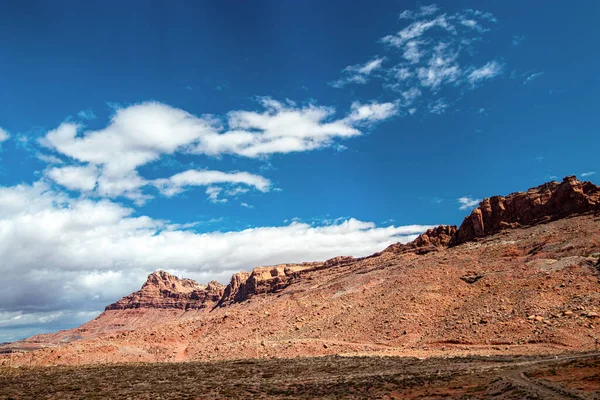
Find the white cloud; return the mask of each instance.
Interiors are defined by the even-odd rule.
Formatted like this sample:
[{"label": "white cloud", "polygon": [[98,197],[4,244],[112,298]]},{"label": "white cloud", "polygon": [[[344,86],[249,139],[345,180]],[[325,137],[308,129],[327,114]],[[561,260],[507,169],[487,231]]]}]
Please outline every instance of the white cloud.
[{"label": "white cloud", "polygon": [[398,113],[396,104],[392,103],[376,103],[362,104],[358,102],[354,102],[351,106],[351,113],[346,117],[350,124],[366,124],[370,125],[374,123],[388,119]]},{"label": "white cloud", "polygon": [[206,194],[208,195],[208,199],[213,203],[224,203],[228,201],[229,200],[225,199],[219,198],[220,193],[222,192],[222,188],[213,186],[209,186],[206,190]]},{"label": "white cloud", "polygon": [[524,81],[523,84],[528,84],[539,77],[545,73],[542,70],[541,72],[529,74]]},{"label": "white cloud", "polygon": [[403,100],[403,105],[409,105],[415,102],[422,94],[421,90],[415,87],[413,87],[401,93]]},{"label": "white cloud", "polygon": [[495,23],[497,20],[493,15],[493,14],[489,12],[485,12],[478,10],[471,9],[467,9],[465,12],[468,14],[481,19],[484,20]]},{"label": "white cloud", "polygon": [[[232,154],[253,158],[279,153],[301,152],[331,146],[336,138],[347,138],[363,134],[357,127],[369,123],[374,123],[381,120],[382,110],[390,110],[389,103],[372,103],[367,106],[372,108],[376,114],[371,115],[367,118],[357,118],[354,104],[347,117],[340,119],[331,119],[335,112],[333,108],[311,105],[299,107],[292,103],[285,104],[269,98],[264,98],[260,100],[267,111],[262,113],[256,112],[238,111],[229,113],[228,120],[229,131],[219,134],[208,135],[200,139],[198,145],[190,152],[207,155]],[[393,116],[390,112],[387,117]]]},{"label": "white cloud", "polygon": [[87,166],[75,166],[57,167],[49,169],[46,173],[47,176],[54,181],[70,190],[87,191],[93,191],[96,185],[99,172],[97,168],[91,164]]},{"label": "white cloud", "polygon": [[63,164],[63,160],[53,155],[50,155],[38,152],[35,156],[41,161],[46,163],[49,164]]},{"label": "white cloud", "polygon": [[447,20],[445,15],[441,15],[431,20],[422,20],[411,23],[409,26],[392,35],[387,35],[380,40],[385,44],[395,47],[401,47],[408,42],[422,36],[430,30],[436,28],[441,28],[442,30],[453,31],[454,27]]},{"label": "white cloud", "polygon": [[38,313],[30,318],[48,317],[57,312],[73,312],[97,310],[131,291],[137,290],[148,273],[157,269],[163,269],[204,282],[214,278],[226,283],[233,272],[259,265],[325,259],[342,254],[362,256],[378,251],[395,242],[411,240],[429,226],[396,226],[378,227],[373,223],[360,221],[352,218],[319,224],[308,224],[296,220],[285,225],[260,227],[230,232],[210,232],[198,233],[175,224],[141,215],[135,215],[133,210],[107,200],[93,201],[83,198],[73,198],[54,190],[43,182],[0,188],[0,272],[3,278],[3,289],[0,293],[0,312]]},{"label": "white cloud", "polygon": [[470,73],[467,78],[471,84],[475,84],[483,80],[490,79],[495,77],[499,75],[502,71],[502,64],[494,60],[487,63],[483,66],[472,71]]},{"label": "white cloud", "polygon": [[412,63],[418,63],[421,58],[422,54],[419,49],[419,46],[422,42],[415,40],[413,40],[406,43],[404,50],[403,57]]},{"label": "white cloud", "polygon": [[456,82],[460,75],[461,71],[459,67],[455,64],[451,64],[448,60],[441,59],[437,59],[428,67],[419,68],[418,75],[421,80],[421,84],[425,87],[428,87],[433,89],[437,89],[444,83],[451,83]]},{"label": "white cloud", "polygon": [[[268,192],[272,183],[267,179],[258,175],[251,174],[247,172],[239,172],[227,173],[219,171],[205,170],[189,170],[177,174],[165,179],[157,179],[151,183],[158,188],[161,193],[169,197],[182,192],[186,187],[193,186],[207,186],[217,184],[241,184],[251,186],[262,192]],[[233,195],[241,193],[241,189],[239,188],[234,191],[229,191],[228,194]],[[212,187],[208,189],[214,190],[216,188]]]},{"label": "white cloud", "polygon": [[427,16],[431,15],[435,13],[439,10],[438,6],[434,4],[430,4],[432,5],[420,6],[416,12],[411,10],[405,10],[399,14],[399,19],[414,19],[420,17]]},{"label": "white cloud", "polygon": [[596,172],[594,171],[587,171],[589,172],[585,172],[581,174],[582,177],[586,177],[591,176],[596,174]]},{"label": "white cloud", "polygon": [[473,198],[469,196],[465,196],[458,199],[458,202],[460,205],[459,209],[461,210],[470,209],[476,207],[483,200],[479,199],[473,199]]},{"label": "white cloud", "polygon": [[343,71],[343,77],[331,84],[334,87],[340,88],[350,83],[363,84],[367,83],[370,76],[373,72],[381,68],[382,64],[385,60],[385,58],[376,57],[364,64],[358,64],[346,67]]},{"label": "white cloud", "polygon": [[181,147],[193,142],[214,129],[208,121],[194,116],[182,110],[154,102],[148,102],[116,110],[115,114],[106,128],[94,131],[86,131],[81,135],[77,135],[82,126],[71,122],[62,123],[58,128],[49,132],[42,141],[43,144],[79,161],[103,165],[112,173],[129,172],[139,166],[158,159],[161,154],[171,154]]},{"label": "white cloud", "polygon": [[441,98],[429,104],[428,108],[429,108],[430,113],[439,115],[444,113],[449,106],[445,99]]},{"label": "white cloud", "polygon": [[9,133],[5,130],[1,128],[0,129],[0,143],[5,141],[9,139],[10,137]]},{"label": "white cloud", "polygon": [[454,13],[444,13],[435,5],[419,7],[416,11],[405,10],[398,17],[405,26],[396,33],[384,36],[379,41],[387,52],[385,56],[386,65],[378,64],[378,73],[366,79],[359,74],[348,76],[348,68],[357,71],[362,64],[344,68],[340,80],[345,85],[354,83],[381,82],[384,89],[392,90],[396,96],[401,96],[395,100],[400,106],[415,110],[414,103],[425,103],[420,109],[428,109],[426,105],[436,101],[439,97],[442,90],[455,90],[455,95],[444,94],[446,96],[461,97],[465,89],[474,89],[481,83],[499,75],[502,71],[502,64],[495,60],[486,61],[483,66],[476,68],[471,60],[477,52],[475,45],[482,42],[483,35],[490,30],[489,25],[496,21],[493,15],[482,11],[469,9]]},{"label": "white cloud", "polygon": [[[156,183],[139,175],[138,168],[156,160],[165,155],[184,153],[217,157],[228,154],[252,158],[263,157],[278,153],[303,152],[334,145],[335,139],[357,136],[363,134],[357,127],[364,127],[390,117],[396,112],[393,103],[370,103],[366,105],[353,105],[347,117],[334,119],[335,109],[312,104],[300,106],[289,100],[283,103],[264,96],[258,100],[264,111],[231,111],[223,121],[211,116],[198,117],[180,109],[156,102],[147,102],[123,108],[117,108],[108,125],[101,130],[83,130],[83,126],[72,122],[65,122],[47,134],[40,142],[45,146],[76,161],[75,165],[63,171],[53,170],[51,178],[71,189],[76,189],[73,173],[97,169],[98,173],[94,192],[101,197],[115,198],[121,196],[128,198],[140,204],[152,197],[143,189]],[[171,189],[200,184],[191,182],[184,185],[168,184]],[[80,185],[83,191],[91,186],[90,179]],[[377,66],[367,65],[360,71],[371,71]],[[218,173],[222,177],[228,174],[212,170],[213,178]],[[173,179],[182,179],[191,175],[175,175]],[[159,180],[160,187],[166,185],[166,181]],[[70,177],[62,176],[68,172]],[[208,185],[219,182],[211,181]]]}]

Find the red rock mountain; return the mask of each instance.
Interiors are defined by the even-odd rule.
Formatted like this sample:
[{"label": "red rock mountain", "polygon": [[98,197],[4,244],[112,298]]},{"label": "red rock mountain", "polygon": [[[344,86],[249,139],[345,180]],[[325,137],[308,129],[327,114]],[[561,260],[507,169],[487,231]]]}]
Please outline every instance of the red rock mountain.
[{"label": "red rock mountain", "polygon": [[527,191],[485,199],[460,226],[442,226],[429,230],[410,243],[392,245],[380,253],[361,258],[337,257],[323,262],[257,267],[253,271],[234,274],[226,287],[215,282],[204,285],[160,271],[151,274],[142,289],[109,306],[99,317],[75,329],[34,337],[0,347],[0,351],[18,351],[10,361],[19,364],[67,364],[124,361],[176,361],[260,357],[288,357],[333,354],[448,355],[471,354],[521,354],[593,349],[599,338],[600,316],[600,217],[600,187],[568,177],[561,182],[551,182]]},{"label": "red rock mountain", "polygon": [[212,308],[215,304],[221,300],[224,292],[225,286],[215,281],[208,282],[208,285],[202,285],[190,279],[181,279],[170,274],[164,271],[156,271],[148,276],[147,280],[139,291],[133,293],[106,307],[106,310],[119,310],[145,308],[193,310]]}]

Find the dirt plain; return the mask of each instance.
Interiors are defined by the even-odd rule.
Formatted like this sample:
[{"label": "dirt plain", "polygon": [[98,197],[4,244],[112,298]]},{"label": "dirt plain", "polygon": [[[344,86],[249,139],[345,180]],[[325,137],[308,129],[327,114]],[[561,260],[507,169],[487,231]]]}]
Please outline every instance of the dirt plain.
[{"label": "dirt plain", "polygon": [[207,362],[110,364],[77,367],[73,366],[0,368],[0,399],[223,399],[236,398],[335,399],[339,398],[424,399],[596,399],[600,398],[600,353],[588,353],[557,356],[516,356],[433,358],[421,359],[409,357],[349,357],[333,356],[286,359],[251,359]]}]

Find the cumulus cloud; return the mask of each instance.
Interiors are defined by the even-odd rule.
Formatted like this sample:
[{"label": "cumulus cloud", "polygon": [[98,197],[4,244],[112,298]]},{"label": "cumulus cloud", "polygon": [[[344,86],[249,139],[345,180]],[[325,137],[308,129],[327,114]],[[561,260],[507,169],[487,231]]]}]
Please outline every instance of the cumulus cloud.
[{"label": "cumulus cloud", "polygon": [[9,139],[10,137],[9,133],[5,130],[1,128],[0,129],[0,143],[1,143]]},{"label": "cumulus cloud", "polygon": [[[182,192],[186,187],[193,186],[205,186],[222,183],[233,184],[244,184],[255,188],[262,192],[266,192],[270,189],[271,183],[268,179],[258,175],[251,174],[247,172],[241,172],[227,173],[219,171],[201,170],[189,170],[177,174],[165,179],[157,179],[152,182],[160,191],[163,194],[169,197]],[[237,193],[230,190],[229,194],[236,194],[241,192],[238,188]],[[214,193],[215,186],[210,188]]]},{"label": "cumulus cloud", "polygon": [[92,191],[96,186],[98,175],[98,169],[92,165],[86,166],[76,166],[58,167],[52,168],[47,171],[47,176],[59,184],[71,190],[88,191]]},{"label": "cumulus cloud", "polygon": [[[381,63],[377,64],[377,73],[366,76],[361,75],[358,70],[371,63],[353,65],[343,69],[338,87],[357,83],[364,84],[370,81],[381,83],[383,88],[397,96],[394,102],[410,114],[414,114],[417,109],[429,109],[427,105],[439,99],[442,91],[456,91],[451,97],[460,97],[465,89],[474,89],[484,82],[497,77],[502,73],[503,65],[498,61],[493,59],[477,66],[472,60],[477,53],[475,47],[496,20],[491,13],[470,9],[454,13],[443,13],[437,5],[426,5],[414,10],[405,10],[398,17],[405,26],[397,32],[384,36],[379,40],[387,53],[372,60],[385,60],[385,64]],[[419,103],[424,103],[424,107],[414,107]],[[349,71],[355,71],[350,76]]]},{"label": "cumulus cloud", "polygon": [[465,196],[458,199],[458,202],[460,206],[459,209],[461,210],[470,209],[476,207],[483,200],[479,199],[475,199],[469,196]]},{"label": "cumulus cloud", "polygon": [[374,223],[348,219],[316,224],[305,223],[297,220],[280,226],[266,226],[230,232],[197,232],[169,222],[134,214],[134,210],[108,200],[93,201],[82,197],[75,198],[54,190],[46,183],[40,181],[33,184],[0,188],[0,271],[3,277],[3,289],[0,293],[0,312],[10,313],[35,314],[26,318],[50,317],[58,312],[71,313],[99,310],[105,305],[138,288],[147,274],[157,269],[163,269],[205,282],[213,278],[226,283],[232,273],[242,269],[246,270],[258,265],[326,259],[341,254],[364,256],[380,250],[393,243],[410,241],[429,226],[418,225],[377,227]]},{"label": "cumulus cloud", "polygon": [[[247,172],[229,173],[217,171],[187,171],[166,179],[150,180],[140,175],[138,168],[168,155],[179,153],[217,157],[227,154],[251,158],[265,157],[274,154],[309,151],[333,145],[335,140],[361,135],[360,129],[391,117],[398,111],[392,103],[353,104],[347,116],[334,119],[335,109],[311,104],[300,106],[291,101],[280,102],[268,97],[258,98],[262,111],[231,111],[223,119],[213,116],[196,116],[183,110],[155,102],[148,102],[125,107],[118,107],[105,129],[87,130],[78,123],[67,121],[47,133],[40,141],[43,146],[71,159],[72,165],[49,170],[46,174],[49,178],[71,190],[93,191],[96,195],[109,198],[126,197],[140,204],[153,197],[145,188],[156,185],[164,195],[179,193],[186,186],[211,185],[217,183],[246,184],[263,192],[267,191],[266,179]],[[367,73],[375,69],[377,65],[366,65],[356,71]],[[261,182],[235,181],[245,177],[260,178]]]},{"label": "cumulus cloud", "polygon": [[269,98],[260,98],[264,112],[250,111],[233,111],[228,114],[227,119],[228,130],[221,133],[214,131],[199,138],[198,142],[189,152],[213,156],[223,154],[232,154],[252,158],[277,154],[308,151],[330,146],[336,138],[346,138],[359,135],[362,133],[346,119],[334,119],[335,109],[311,104],[304,106],[299,106],[292,102],[283,103]]}]

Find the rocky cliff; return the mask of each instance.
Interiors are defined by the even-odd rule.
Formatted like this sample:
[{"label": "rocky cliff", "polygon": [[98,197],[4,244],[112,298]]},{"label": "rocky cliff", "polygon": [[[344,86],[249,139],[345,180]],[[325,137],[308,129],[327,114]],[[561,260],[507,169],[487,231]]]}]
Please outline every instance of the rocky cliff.
[{"label": "rocky cliff", "polygon": [[564,178],[562,182],[549,182],[523,192],[513,193],[507,196],[496,196],[484,199],[463,222],[458,230],[453,244],[459,244],[471,241],[477,238],[490,235],[506,229],[532,225],[590,212],[600,210],[600,188],[592,183],[578,181],[575,176],[569,176]]},{"label": "rocky cliff", "polygon": [[418,254],[425,254],[429,252],[434,251],[448,247],[451,242],[454,241],[457,231],[457,227],[453,225],[441,225],[439,226],[428,230],[424,233],[420,235],[413,241],[406,244],[398,243],[391,245],[383,251],[399,254],[411,252]]},{"label": "rocky cliff", "polygon": [[118,301],[106,307],[106,310],[118,310],[144,308],[193,310],[204,309],[210,309],[222,298],[226,286],[212,280],[208,285],[202,285],[190,279],[183,279],[172,275],[164,271],[157,271],[150,274],[140,290],[122,298]]},{"label": "rocky cliff", "polygon": [[224,294],[219,303],[220,307],[226,305],[236,302],[241,302],[255,295],[269,293],[273,293],[281,290],[287,286],[295,279],[299,277],[299,273],[303,271],[306,272],[321,267],[324,263],[304,263],[302,264],[287,264],[265,267],[258,267],[253,269],[250,273],[246,272],[240,272],[233,275],[229,284],[225,289]]}]

